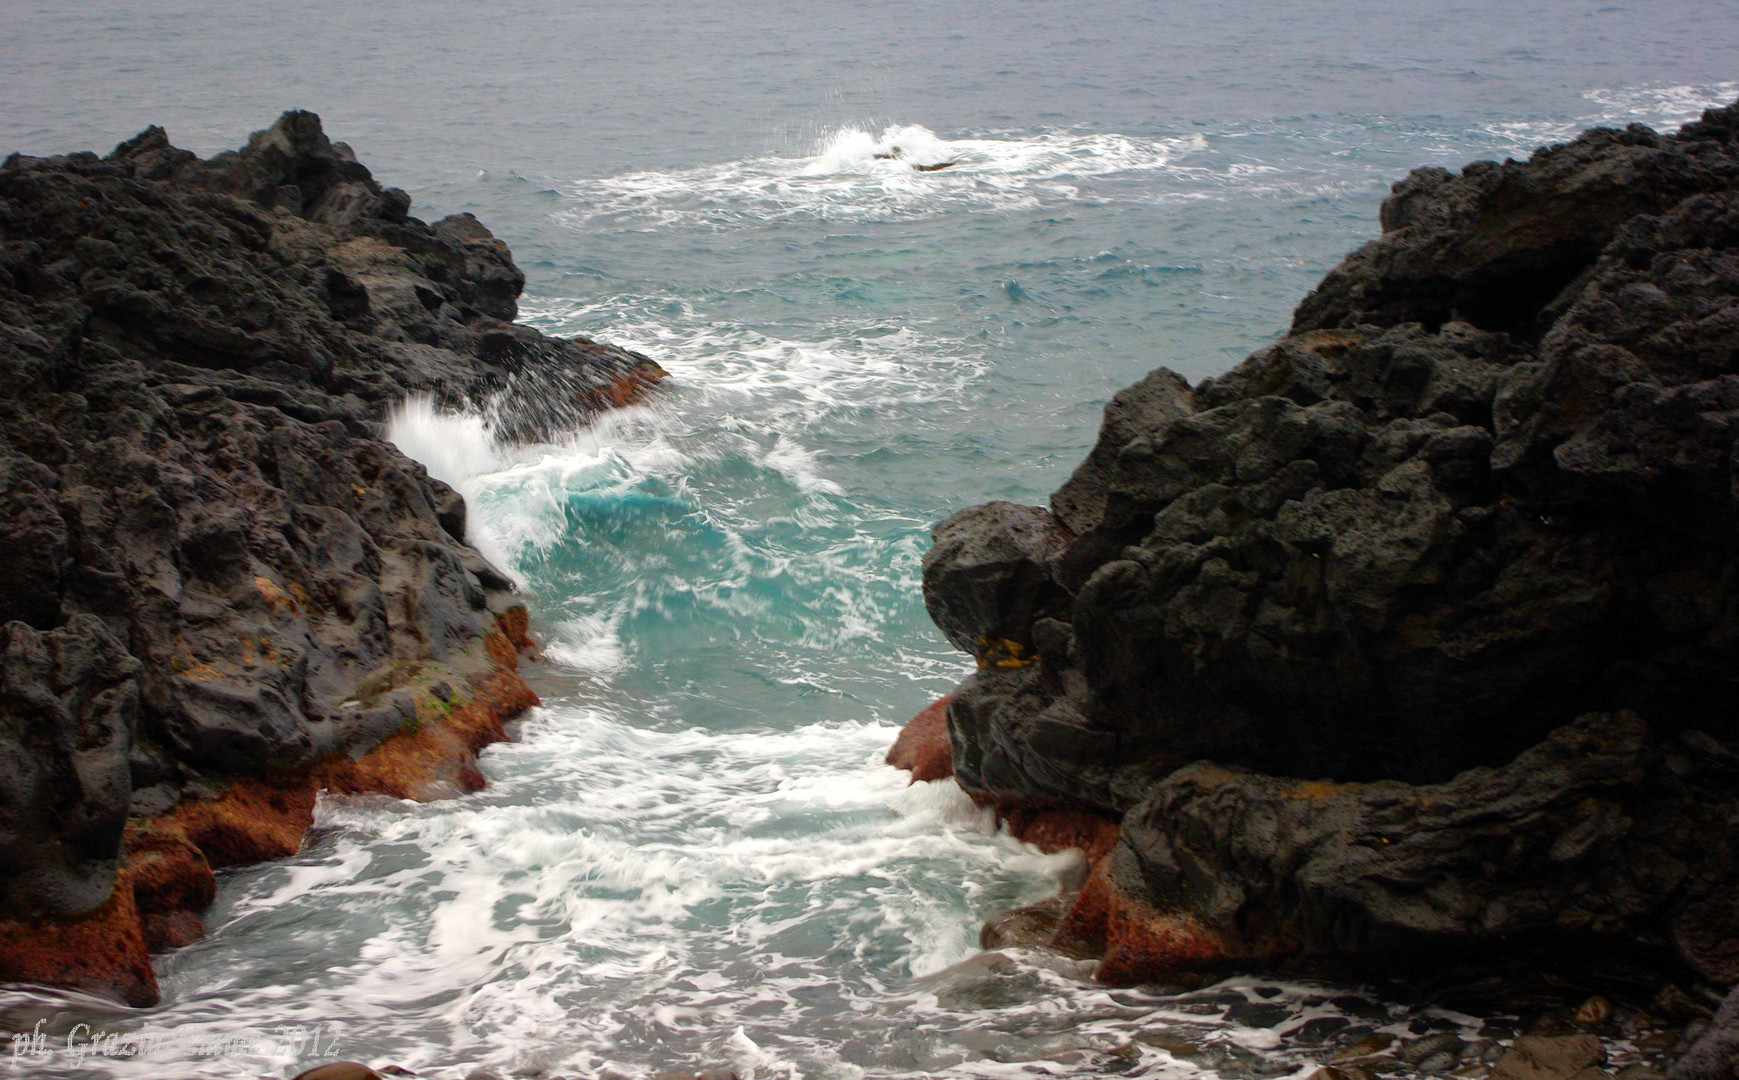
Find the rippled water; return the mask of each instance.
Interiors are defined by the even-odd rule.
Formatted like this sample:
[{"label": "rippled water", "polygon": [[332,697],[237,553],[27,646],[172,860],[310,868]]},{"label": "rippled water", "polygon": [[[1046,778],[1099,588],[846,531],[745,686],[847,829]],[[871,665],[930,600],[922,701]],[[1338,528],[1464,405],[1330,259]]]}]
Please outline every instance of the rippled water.
[{"label": "rippled water", "polygon": [[956,508],[997,497],[1039,503],[1085,452],[1109,393],[1163,362],[1194,378],[1220,371],[1284,328],[1294,303],[1343,252],[1371,234],[1386,185],[1414,165],[1518,154],[1594,122],[1672,124],[1739,93],[1724,4],[1299,3],[1274,5],[1259,21],[1177,3],[718,6],[524,1],[502,5],[8,5],[0,150],[104,149],[151,121],[202,152],[236,144],[286,106],[307,106],[427,216],[472,209],[511,244],[530,279],[522,314],[547,332],[587,334],[652,353],[673,375],[674,392],[549,446],[495,446],[484,421],[408,404],[392,425],[399,444],[469,496],[474,541],[523,583],[547,649],[533,676],[546,704],[484,758],[487,792],[436,805],[329,798],[297,859],[226,874],[205,941],[161,960],[165,1004],[139,1013],[32,995],[0,997],[8,1020],[42,1018],[61,1045],[73,1025],[174,1036],[137,1061],[60,1054],[31,1064],[33,1076],[288,1075],[327,1055],[398,1064],[440,1077],[484,1065],[504,1073],[635,1076],[722,1065],[749,1077],[1299,1074],[1327,1043],[1369,1033],[1471,1028],[1473,1019],[1356,990],[1239,979],[1182,994],[1097,988],[1075,960],[976,949],[985,916],[1053,894],[1080,866],[1003,838],[950,784],[909,786],[880,760],[898,727],[966,670],[925,618],[916,580],[930,525]]}]

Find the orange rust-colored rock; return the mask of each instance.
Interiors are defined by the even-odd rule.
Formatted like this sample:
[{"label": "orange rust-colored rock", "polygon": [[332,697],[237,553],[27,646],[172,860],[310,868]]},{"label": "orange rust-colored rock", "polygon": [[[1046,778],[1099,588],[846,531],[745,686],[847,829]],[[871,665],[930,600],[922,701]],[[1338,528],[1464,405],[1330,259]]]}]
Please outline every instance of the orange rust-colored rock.
[{"label": "orange rust-colored rock", "polygon": [[183,910],[200,911],[215,899],[216,884],[212,866],[205,851],[189,837],[180,823],[157,818],[130,822],[124,839],[127,861],[123,873],[129,882],[139,911],[145,915]]},{"label": "orange rust-colored rock", "polygon": [[1111,900],[1111,888],[1106,878],[1106,861],[1101,859],[1092,866],[1085,882],[1058,926],[1055,940],[1071,948],[1096,955],[1102,953],[1105,946]]},{"label": "orange rust-colored rock", "polygon": [[1094,979],[1115,986],[1154,981],[1192,981],[1233,954],[1226,941],[1194,918],[1180,913],[1161,913],[1122,888],[1117,882],[1113,859],[1101,859],[1057,931],[1057,943],[1102,954]]},{"label": "orange rust-colored rock", "polygon": [[668,376],[667,372],[655,362],[644,360],[629,371],[616,376],[598,387],[585,390],[579,396],[583,404],[594,409],[619,408],[639,403],[645,400],[653,389]]},{"label": "orange rust-colored rock", "polygon": [[[1058,928],[1053,943],[1064,951],[1101,957],[1095,978],[1119,986],[1150,981],[1188,981],[1230,956],[1228,942],[1187,915],[1160,913],[1118,886],[1111,870],[1120,836],[1119,822],[1091,812],[1016,805],[975,794],[978,803],[995,811],[997,819],[1016,838],[1051,853],[1074,848],[1084,852],[1089,877]],[[913,781],[938,779],[953,775],[947,720],[948,696],[930,705],[904,727],[887,756],[887,763],[912,772]]]},{"label": "orange rust-colored rock", "polygon": [[187,946],[199,940],[206,934],[203,919],[197,912],[190,910],[177,910],[163,913],[141,913],[147,946],[153,954]]},{"label": "orange rust-colored rock", "polygon": [[489,634],[485,641],[485,650],[490,659],[500,671],[517,671],[519,659],[518,653],[507,634],[499,630]]},{"label": "orange rust-colored rock", "polygon": [[160,998],[149,952],[187,945],[204,934],[200,913],[215,897],[214,869],[289,857],[299,850],[321,791],[425,800],[485,786],[475,756],[489,744],[506,740],[504,723],[538,703],[538,697],[517,673],[518,643],[531,641],[522,608],[501,617],[485,644],[495,670],[472,679],[472,697],[448,714],[390,737],[356,760],[341,757],[325,761],[302,774],[275,778],[234,778],[215,799],[187,798],[159,816],[130,822],[124,838],[125,859],[109,901],[82,919],[0,923],[0,981],[71,987],[115,998],[134,1007],[152,1005]]},{"label": "orange rust-colored rock", "polygon": [[1090,866],[1098,864],[1117,844],[1121,829],[1116,821],[1089,812],[1017,807],[998,810],[998,816],[1015,838],[1034,845],[1049,854],[1069,849],[1081,849]]},{"label": "orange rust-colored rock", "polygon": [[1180,914],[1162,916],[1119,908],[1108,927],[1106,949],[1094,974],[1096,981],[1112,985],[1131,985],[1147,982],[1177,982],[1193,984],[1200,980],[1204,972],[1224,963],[1230,956],[1223,940],[1192,917]]},{"label": "orange rust-colored rock", "polygon": [[502,669],[474,684],[474,697],[442,720],[396,736],[357,761],[339,760],[318,765],[309,775],[318,788],[341,793],[377,793],[405,799],[426,799],[449,793],[452,787],[471,792],[483,786],[475,755],[490,744],[506,739],[504,722],[538,703],[537,696],[514,671]]},{"label": "orange rust-colored rock", "polygon": [[127,1005],[141,1007],[157,1003],[159,994],[143,927],[131,890],[119,882],[108,900],[93,912],[77,920],[42,919],[27,923],[0,922],[0,982],[21,982],[73,987],[116,999]]},{"label": "orange rust-colored rock", "polygon": [[[521,606],[516,606],[496,617],[497,629],[515,649],[525,653],[536,654],[537,646],[529,632],[529,611]],[[517,669],[517,656],[505,666]]]},{"label": "orange rust-colored rock", "polygon": [[[1089,863],[1095,863],[1113,848],[1119,836],[1117,823],[1109,818],[1087,812],[1013,806],[974,796],[981,805],[990,807],[1016,838],[1035,845],[1050,854],[1075,847],[1083,851]],[[912,773],[912,782],[937,780],[953,776],[951,748],[947,717],[951,694],[934,701],[905,725],[885,758],[888,764]]]},{"label": "orange rust-colored rock", "polygon": [[[151,822],[155,833],[178,835],[201,854],[210,867],[217,868],[249,864],[292,856],[299,850],[302,837],[312,822],[314,805],[319,791],[304,776],[272,780],[238,778],[216,799],[187,799]],[[129,863],[133,853],[128,847]]]},{"label": "orange rust-colored rock", "polygon": [[952,694],[939,699],[916,715],[901,731],[885,758],[888,764],[911,773],[911,782],[932,781],[953,776],[951,748],[947,724],[947,710]]}]

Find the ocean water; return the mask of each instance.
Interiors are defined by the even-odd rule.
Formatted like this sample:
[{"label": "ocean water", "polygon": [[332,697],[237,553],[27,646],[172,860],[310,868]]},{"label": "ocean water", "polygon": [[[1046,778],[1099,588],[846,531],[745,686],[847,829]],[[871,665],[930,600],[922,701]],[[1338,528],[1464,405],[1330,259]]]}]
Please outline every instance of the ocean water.
[{"label": "ocean water", "polygon": [[[1193,379],[1222,371],[1285,329],[1295,302],[1345,251],[1375,234],[1378,202],[1407,168],[1518,155],[1594,123],[1674,125],[1739,95],[1739,29],[1726,2],[1509,4],[1474,0],[1274,2],[1253,13],[1186,3],[563,3],[26,3],[0,3],[0,153],[106,149],[151,122],[201,153],[236,145],[287,107],[310,107],[425,218],[469,209],[508,241],[529,278],[522,318],[553,334],[582,333],[651,353],[672,375],[671,393],[546,446],[498,445],[484,416],[447,416],[411,401],[393,418],[392,437],[469,497],[474,541],[521,582],[547,650],[532,676],[545,702],[484,758],[485,793],[431,805],[332,797],[298,858],[225,874],[206,940],[160,960],[165,1003],[137,1013],[74,997],[0,991],[8,1021],[43,1019],[55,1054],[11,1067],[38,1076],[287,1076],[329,1057],[398,1064],[426,1075],[618,1076],[729,1068],[743,1077],[1303,1076],[1331,1043],[1364,1032],[1473,1028],[1475,1019],[1368,988],[1235,980],[1186,992],[1104,989],[1074,960],[976,948],[985,917],[1056,893],[1081,867],[1003,837],[950,783],[914,785],[880,762],[898,727],[968,670],[927,621],[917,580],[932,523],[989,498],[1041,502],[1086,452],[1109,394],[1162,363]],[[90,1049],[93,1033],[157,1033],[149,1053],[127,1060]]]}]

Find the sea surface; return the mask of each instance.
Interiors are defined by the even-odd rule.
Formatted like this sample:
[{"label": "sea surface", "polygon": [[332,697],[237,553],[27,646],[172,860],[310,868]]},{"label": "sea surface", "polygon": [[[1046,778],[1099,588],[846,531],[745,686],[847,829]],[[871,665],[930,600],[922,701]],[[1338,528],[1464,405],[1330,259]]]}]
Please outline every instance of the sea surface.
[{"label": "sea surface", "polygon": [[[1090,447],[1105,399],[1158,364],[1199,380],[1282,333],[1299,298],[1348,250],[1375,235],[1378,203],[1409,167],[1518,156],[1593,124],[1673,126],[1739,94],[1739,23],[1728,0],[1633,3],[1362,0],[1224,5],[1175,2],[606,2],[595,0],[0,3],[0,152],[105,151],[151,122],[202,154],[237,145],[288,107],[310,108],[424,218],[471,210],[509,243],[529,278],[521,317],[551,334],[586,334],[649,353],[671,373],[672,393],[547,446],[498,446],[485,416],[447,416],[407,401],[391,436],[470,499],[473,540],[522,584],[547,649],[533,676],[545,703],[482,759],[488,791],[436,804],[330,797],[298,858],[224,875],[206,940],[160,960],[164,1004],[136,1013],[70,997],[0,993],[7,1021],[41,1017],[54,1054],[1,1068],[51,1077],[287,1076],[329,1057],[398,1064],[424,1075],[635,1077],[722,1067],[748,1080],[807,1077],[1302,1077],[1328,1044],[1365,1032],[1468,1028],[1476,1020],[1383,990],[1237,979],[1187,992],[1096,987],[1085,965],[1049,955],[978,950],[985,917],[1054,894],[1081,866],[1002,836],[950,783],[910,785],[881,759],[900,726],[969,670],[925,617],[918,573],[934,522],[991,498],[1042,503]],[[103,1055],[101,1032],[156,1033],[148,1053],[131,1060]]]}]

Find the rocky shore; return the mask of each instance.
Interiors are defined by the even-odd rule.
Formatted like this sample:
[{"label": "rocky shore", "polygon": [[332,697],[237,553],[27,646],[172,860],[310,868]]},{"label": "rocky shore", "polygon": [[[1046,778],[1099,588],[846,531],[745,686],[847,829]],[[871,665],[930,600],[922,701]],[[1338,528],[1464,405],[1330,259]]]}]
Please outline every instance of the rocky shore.
[{"label": "rocky shore", "polygon": [[[1667,136],[1642,127],[1597,130],[1519,161],[1413,172],[1382,206],[1382,236],[1352,254],[1298,307],[1290,333],[1224,375],[1193,386],[1163,367],[1112,399],[1093,451],[1044,508],[993,502],[941,522],[923,571],[926,603],[936,623],[979,669],[909,731],[896,762],[955,780],[1029,839],[1103,851],[1061,918],[1025,938],[1095,955],[1105,982],[1184,981],[1241,969],[1413,980],[1464,996],[1610,995],[1632,1026],[1700,1024],[1739,979],[1739,119],[1735,105]],[[1732,997],[1702,1040],[1659,1043],[1686,1080],[1739,1076]],[[1588,1047],[1520,1041],[1493,1076],[1606,1075]]]},{"label": "rocky shore", "polygon": [[510,579],[467,544],[464,501],[382,438],[388,410],[410,397],[494,411],[509,438],[537,437],[646,395],[664,373],[646,357],[584,340],[557,340],[513,323],[523,279],[505,246],[468,214],[428,224],[409,215],[410,197],[379,182],[307,112],[289,112],[239,151],[200,161],[153,127],[108,154],[7,159],[0,171],[0,581],[0,981],[75,987],[146,1005],[158,997],[148,953],[196,939],[218,868],[295,853],[320,790],[428,798],[480,787],[474,755],[536,698],[515,671],[533,645]]}]

